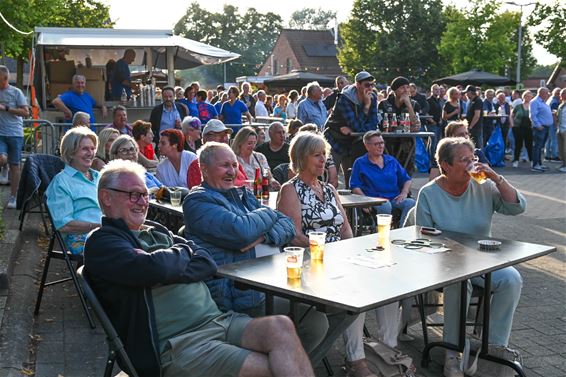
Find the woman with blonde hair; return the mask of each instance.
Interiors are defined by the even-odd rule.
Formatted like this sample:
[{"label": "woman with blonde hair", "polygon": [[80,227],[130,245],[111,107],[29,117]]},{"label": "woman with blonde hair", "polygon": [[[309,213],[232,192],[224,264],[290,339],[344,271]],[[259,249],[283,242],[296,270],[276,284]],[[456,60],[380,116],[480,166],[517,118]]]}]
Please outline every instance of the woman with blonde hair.
[{"label": "woman with blonde hair", "polygon": [[96,155],[93,160],[92,164],[92,168],[99,171],[110,161],[109,151],[112,144],[120,135],[120,133],[117,129],[113,128],[104,128],[100,133],[98,137],[99,143],[96,151]]}]

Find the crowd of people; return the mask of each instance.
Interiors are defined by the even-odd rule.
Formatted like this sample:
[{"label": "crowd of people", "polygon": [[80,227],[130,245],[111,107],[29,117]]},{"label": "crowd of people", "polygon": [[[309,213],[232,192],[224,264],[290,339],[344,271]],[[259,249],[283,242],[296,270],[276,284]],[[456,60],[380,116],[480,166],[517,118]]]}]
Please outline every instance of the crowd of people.
[{"label": "crowd of people", "polygon": [[[80,101],[91,109],[71,106],[84,95],[84,76],[74,76],[72,95],[62,94],[54,103],[73,123],[60,142],[60,155],[66,166],[50,183],[46,192],[48,208],[71,253],[84,256],[85,271],[141,375],[273,375],[314,375],[307,356],[324,338],[329,326],[326,314],[299,304],[296,327],[288,318],[290,303],[283,299],[275,300],[274,315],[265,316],[265,296],[260,292],[239,289],[228,279],[211,279],[218,266],[256,257],[257,245],[307,247],[310,231],[324,231],[329,244],[354,236],[337,191],[340,174],[353,193],[386,199],[384,204],[369,210],[378,213],[399,213],[398,226],[413,224],[489,236],[493,212],[515,215],[525,211],[526,199],[485,161],[482,150],[494,129],[500,127],[513,156],[512,165],[517,168],[523,146],[535,172],[547,170],[542,163],[544,149],[547,161],[566,161],[566,90],[539,89],[535,98],[530,91],[487,90],[483,100],[479,88],[432,86],[428,98],[404,77],[396,77],[387,89],[378,91],[373,76],[362,70],[350,85],[345,77],[336,78],[336,89],[322,88],[316,81],[297,91],[271,97],[263,90],[253,93],[250,84],[204,92],[196,82],[185,88],[162,88],[163,103],[154,108],[149,119],[128,123],[127,108],[115,106],[111,123],[97,134],[87,126],[94,120],[91,101]],[[8,84],[9,72],[0,65],[0,165],[9,165],[14,199],[21,156],[22,117],[28,116],[24,94]],[[515,354],[507,348],[514,314],[523,283],[518,272],[510,267],[494,272],[490,352],[506,359]],[[435,133],[430,182],[411,198],[412,163],[405,169],[391,151],[411,154],[413,139],[384,141],[383,133],[390,131],[386,124],[394,113],[413,132],[425,129]],[[151,196],[163,187],[191,189],[183,199],[184,235],[146,219]],[[363,336],[365,313],[361,313],[344,333],[347,374],[354,377],[374,376],[365,359]],[[379,339],[395,348],[401,326],[398,302],[377,309]],[[445,342],[456,343],[460,286],[445,287]],[[250,191],[258,170],[266,177],[271,191],[279,191],[276,209],[267,207]],[[461,377],[465,374],[455,352],[447,351],[444,370],[445,377]],[[277,116],[267,129],[242,125],[242,118]],[[469,168],[474,167],[488,178],[484,185],[470,179]],[[481,285],[481,277],[471,281]],[[558,147],[553,153],[553,139]]]}]

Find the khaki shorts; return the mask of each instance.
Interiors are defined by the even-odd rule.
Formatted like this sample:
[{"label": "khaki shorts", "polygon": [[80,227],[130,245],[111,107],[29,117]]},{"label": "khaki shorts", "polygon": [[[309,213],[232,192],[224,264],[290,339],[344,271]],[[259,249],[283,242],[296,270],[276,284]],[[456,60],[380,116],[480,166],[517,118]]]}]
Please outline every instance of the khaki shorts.
[{"label": "khaki shorts", "polygon": [[188,376],[195,377],[224,376],[228,377],[237,376],[245,360],[252,351],[240,347],[241,338],[246,327],[252,319],[245,315],[232,312],[227,312],[217,317],[197,330],[169,339],[165,349],[161,356],[162,369],[165,377]]}]

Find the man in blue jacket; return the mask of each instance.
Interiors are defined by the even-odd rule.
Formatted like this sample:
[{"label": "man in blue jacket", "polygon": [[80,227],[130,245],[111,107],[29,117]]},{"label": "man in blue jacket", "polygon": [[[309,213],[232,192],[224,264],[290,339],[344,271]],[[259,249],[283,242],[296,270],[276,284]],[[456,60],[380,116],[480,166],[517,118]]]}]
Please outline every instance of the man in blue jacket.
[{"label": "man in blue jacket", "polygon": [[[295,227],[292,220],[280,212],[260,204],[249,189],[234,186],[234,182],[238,169],[238,163],[234,153],[226,143],[208,142],[199,151],[199,159],[203,180],[200,186],[193,187],[184,200],[183,209],[185,228],[185,237],[208,250],[218,265],[256,258],[256,246],[262,244],[278,247],[285,245],[295,237]],[[252,290],[241,290],[236,288],[233,281],[226,279],[207,280],[212,297],[222,310],[232,310],[245,313],[255,317],[264,315],[265,307],[265,298],[263,293]],[[325,315],[305,305],[298,304],[298,318],[304,318],[298,325],[298,332],[306,351],[309,352],[317,346],[324,337],[328,328],[328,322]],[[287,300],[276,300],[274,304],[275,313],[285,314],[289,312],[289,306]]]},{"label": "man in blue jacket", "polygon": [[146,224],[145,220],[149,204],[147,187],[144,182],[145,169],[136,163],[123,160],[113,160],[101,172],[98,189],[98,198],[103,213],[102,226],[91,234],[85,246],[85,273],[123,342],[139,376],[205,376],[280,375],[314,376],[312,368],[297,336],[292,322],[284,316],[273,316],[256,319],[230,311],[224,313],[215,305],[203,280],[210,278],[216,270],[216,264],[205,249],[172,234],[158,223]]}]

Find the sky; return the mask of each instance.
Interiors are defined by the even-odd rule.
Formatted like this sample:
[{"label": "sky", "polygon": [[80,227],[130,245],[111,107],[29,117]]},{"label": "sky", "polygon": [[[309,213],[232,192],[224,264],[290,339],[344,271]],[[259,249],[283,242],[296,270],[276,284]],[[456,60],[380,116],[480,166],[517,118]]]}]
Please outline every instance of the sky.
[{"label": "sky", "polygon": [[[177,21],[185,14],[186,10],[193,0],[167,0],[161,3],[151,0],[99,0],[103,3],[110,6],[110,15],[115,24],[115,28],[128,29],[172,29]],[[200,6],[212,12],[221,12],[225,3],[235,4],[242,13],[248,8],[254,7],[260,13],[274,12],[281,16],[285,26],[294,11],[307,7],[328,9],[329,0],[311,0],[307,3],[295,0],[279,1],[238,0],[236,1],[217,0],[199,1]],[[346,21],[351,10],[353,0],[333,0],[332,5],[332,10],[337,12],[337,18],[340,23]],[[547,65],[556,63],[557,58],[545,50],[542,46],[535,44],[533,48],[533,54],[540,64]],[[445,3],[453,4],[460,8],[466,4],[468,0],[444,0]],[[518,7],[503,4],[502,10],[518,10]],[[528,13],[534,6],[523,7],[523,21]],[[527,4],[534,1],[524,0],[513,0],[519,4]],[[544,3],[549,3],[554,0],[539,0]],[[163,3],[167,7],[161,7]]]}]

